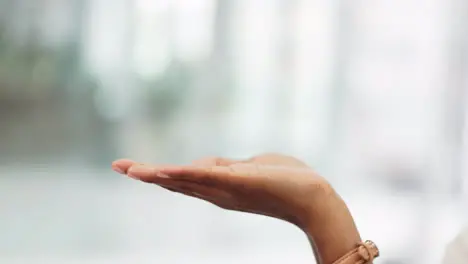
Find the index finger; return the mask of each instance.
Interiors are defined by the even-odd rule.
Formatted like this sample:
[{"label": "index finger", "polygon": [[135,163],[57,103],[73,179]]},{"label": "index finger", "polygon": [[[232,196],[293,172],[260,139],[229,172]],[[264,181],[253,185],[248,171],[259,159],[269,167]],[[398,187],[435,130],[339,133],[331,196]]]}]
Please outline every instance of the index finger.
[{"label": "index finger", "polygon": [[141,165],[133,165],[128,171],[128,176],[147,182],[157,182],[163,180],[171,180],[188,181],[205,185],[211,185],[230,184],[236,182],[236,178],[241,177],[228,167],[216,166],[163,166]]},{"label": "index finger", "polygon": [[117,172],[121,174],[126,174],[129,168],[133,166],[136,162],[132,160],[128,159],[121,159],[114,161],[112,164],[112,169]]}]

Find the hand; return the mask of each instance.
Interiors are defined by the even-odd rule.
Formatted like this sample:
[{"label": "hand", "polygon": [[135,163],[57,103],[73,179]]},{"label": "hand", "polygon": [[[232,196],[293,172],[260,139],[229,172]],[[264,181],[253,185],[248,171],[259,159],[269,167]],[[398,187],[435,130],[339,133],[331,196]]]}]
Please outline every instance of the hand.
[{"label": "hand", "polygon": [[304,163],[292,157],[278,154],[264,154],[245,160],[237,160],[222,158],[205,158],[194,162],[189,166],[156,166],[138,163],[128,160],[120,160],[113,163],[114,170],[128,175],[133,178],[146,182],[156,184],[169,190],[205,200],[226,209],[265,215],[288,221],[301,227],[310,222],[309,218],[313,217],[312,212],[317,212],[317,204],[323,204],[323,198],[335,193],[327,182]]},{"label": "hand", "polygon": [[318,263],[331,263],[354,248],[361,240],[353,219],[346,205],[325,179],[321,177],[304,163],[295,158],[278,154],[264,154],[245,160],[237,160],[221,158],[206,158],[198,160],[187,166],[161,165],[151,165],[138,163],[130,160],[119,160],[114,162],[112,166],[115,171],[145,182],[156,184],[166,189],[208,201],[222,208],[270,216],[287,221],[296,225],[306,233],[312,245]]}]

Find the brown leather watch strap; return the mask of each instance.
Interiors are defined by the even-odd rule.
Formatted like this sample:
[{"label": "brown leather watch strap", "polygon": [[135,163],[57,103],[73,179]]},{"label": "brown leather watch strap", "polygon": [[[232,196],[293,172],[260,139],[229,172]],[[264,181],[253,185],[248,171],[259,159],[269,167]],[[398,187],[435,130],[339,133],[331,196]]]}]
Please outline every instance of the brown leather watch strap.
[{"label": "brown leather watch strap", "polygon": [[334,264],[370,264],[375,258],[379,256],[379,251],[375,243],[369,240],[359,244],[356,248],[345,255],[333,263]]}]

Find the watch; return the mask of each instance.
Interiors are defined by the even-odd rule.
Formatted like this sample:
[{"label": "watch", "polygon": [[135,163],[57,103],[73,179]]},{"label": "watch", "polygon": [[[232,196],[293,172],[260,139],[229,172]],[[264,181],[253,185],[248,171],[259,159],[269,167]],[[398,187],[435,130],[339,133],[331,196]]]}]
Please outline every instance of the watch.
[{"label": "watch", "polygon": [[356,248],[345,255],[332,264],[371,264],[373,260],[379,256],[379,250],[374,242],[368,240],[364,242],[359,244],[358,244]]}]

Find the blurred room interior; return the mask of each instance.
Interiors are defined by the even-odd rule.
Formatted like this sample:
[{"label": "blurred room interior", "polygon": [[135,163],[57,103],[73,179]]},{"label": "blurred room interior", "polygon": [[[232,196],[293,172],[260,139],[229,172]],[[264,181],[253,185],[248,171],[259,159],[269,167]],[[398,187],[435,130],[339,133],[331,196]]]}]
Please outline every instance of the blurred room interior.
[{"label": "blurred room interior", "polygon": [[394,0],[390,1],[352,0],[329,1],[303,0],[0,0],[0,263],[10,264],[23,263],[218,263],[310,263],[313,255],[303,234],[291,226],[269,218],[222,211],[206,203],[179,196],[114,175],[109,164],[115,158],[125,157],[156,163],[183,163],[207,155],[241,157],[272,151],[295,155],[312,165],[338,188],[354,213],[364,237],[372,237],[385,253],[378,264],[439,264],[446,245],[467,222],[468,203],[466,107],[468,80],[468,2],[461,0]]}]

